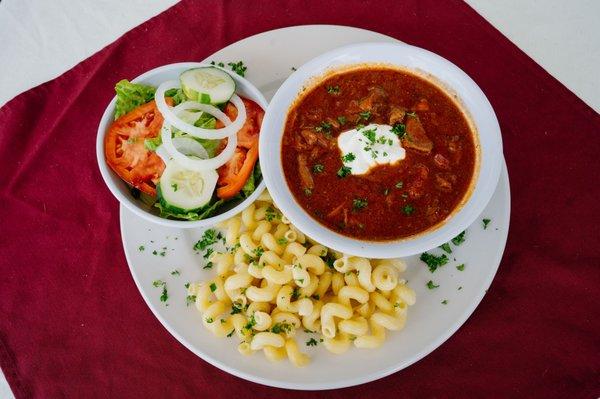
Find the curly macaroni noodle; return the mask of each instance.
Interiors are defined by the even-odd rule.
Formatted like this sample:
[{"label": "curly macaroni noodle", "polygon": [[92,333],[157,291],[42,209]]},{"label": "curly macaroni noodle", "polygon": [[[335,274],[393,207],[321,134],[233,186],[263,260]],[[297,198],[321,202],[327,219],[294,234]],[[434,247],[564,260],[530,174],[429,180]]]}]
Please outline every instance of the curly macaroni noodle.
[{"label": "curly macaroni noodle", "polygon": [[240,214],[220,224],[223,231],[223,241],[227,247],[223,252],[213,251],[208,258],[218,274],[214,279],[188,285],[188,296],[194,298],[196,309],[202,313],[202,324],[216,336],[241,339],[238,351],[247,356],[261,350],[270,361],[279,361],[287,357],[297,367],[307,366],[311,358],[302,351],[295,337],[298,329],[307,332],[310,339],[305,345],[315,346],[320,343],[330,352],[341,355],[352,345],[359,348],[377,348],[385,341],[386,330],[396,331],[402,329],[406,321],[408,307],[415,304],[415,293],[399,276],[407,267],[401,260],[373,260],[340,254],[312,241],[288,221],[274,205],[266,192]]}]

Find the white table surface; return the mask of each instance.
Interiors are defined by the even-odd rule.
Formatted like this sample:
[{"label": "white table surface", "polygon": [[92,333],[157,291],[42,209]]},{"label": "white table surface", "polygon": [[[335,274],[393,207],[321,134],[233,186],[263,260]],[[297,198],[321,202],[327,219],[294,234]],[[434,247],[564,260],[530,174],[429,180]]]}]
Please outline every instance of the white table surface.
[{"label": "white table surface", "polygon": [[[173,5],[178,0],[0,0],[0,107],[20,93],[46,81],[53,79],[112,42],[127,31]],[[466,0],[469,4],[526,53],[595,110],[600,111],[600,0],[502,0]],[[9,398],[13,396],[4,377],[0,372],[0,398]]]}]

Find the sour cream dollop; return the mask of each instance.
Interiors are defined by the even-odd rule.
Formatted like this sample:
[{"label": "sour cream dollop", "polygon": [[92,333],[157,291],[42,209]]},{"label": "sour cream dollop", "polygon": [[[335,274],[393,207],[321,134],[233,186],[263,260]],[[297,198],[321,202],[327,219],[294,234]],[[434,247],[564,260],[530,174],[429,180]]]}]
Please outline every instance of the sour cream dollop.
[{"label": "sour cream dollop", "polygon": [[399,138],[392,130],[392,126],[383,124],[370,124],[360,128],[349,130],[340,134],[337,139],[338,146],[342,154],[342,161],[344,166],[351,169],[350,172],[354,175],[361,175],[367,173],[372,167],[385,164],[394,164],[406,157],[405,149],[401,145]]}]

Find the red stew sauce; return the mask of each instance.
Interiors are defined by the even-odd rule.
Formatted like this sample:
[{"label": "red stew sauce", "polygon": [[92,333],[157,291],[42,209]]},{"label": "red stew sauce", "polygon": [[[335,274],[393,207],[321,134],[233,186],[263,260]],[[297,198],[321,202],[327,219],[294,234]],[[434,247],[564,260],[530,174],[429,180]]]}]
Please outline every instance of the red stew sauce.
[{"label": "red stew sauce", "polygon": [[[470,192],[476,164],[476,151],[473,132],[462,110],[442,89],[425,79],[409,72],[382,67],[365,67],[332,75],[308,90],[295,102],[288,114],[282,144],[282,164],[287,183],[297,202],[320,223],[341,234],[361,239],[380,241],[406,238],[423,232],[443,222]],[[376,166],[363,175],[354,175],[344,170],[336,138],[340,133],[371,123],[393,125],[407,156],[396,163]]]}]

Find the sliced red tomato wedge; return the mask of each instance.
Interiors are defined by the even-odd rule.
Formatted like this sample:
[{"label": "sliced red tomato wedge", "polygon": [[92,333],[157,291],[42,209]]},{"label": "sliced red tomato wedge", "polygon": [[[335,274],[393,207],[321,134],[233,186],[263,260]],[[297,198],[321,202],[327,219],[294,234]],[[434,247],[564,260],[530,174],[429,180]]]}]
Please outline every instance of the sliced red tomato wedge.
[{"label": "sliced red tomato wedge", "polygon": [[[151,196],[156,196],[156,185],[165,167],[164,161],[154,152],[147,150],[144,145],[144,139],[157,137],[162,127],[163,117],[157,109],[154,100],[136,108],[114,121],[110,127],[105,137],[105,158],[110,168],[125,181],[132,186]],[[167,103],[172,104],[172,100],[167,97]]]},{"label": "sliced red tomato wedge", "polygon": [[[219,174],[217,196],[222,199],[228,199],[233,197],[241,191],[253,170],[258,158],[258,143],[260,128],[264,114],[264,110],[259,105],[252,101],[247,99],[242,99],[246,108],[246,121],[237,134],[238,143],[234,155],[227,163],[218,169]],[[224,111],[231,120],[235,120],[237,116],[237,109],[229,102]],[[228,140],[224,139],[219,147],[224,148]],[[223,127],[218,124],[217,127]]]}]

